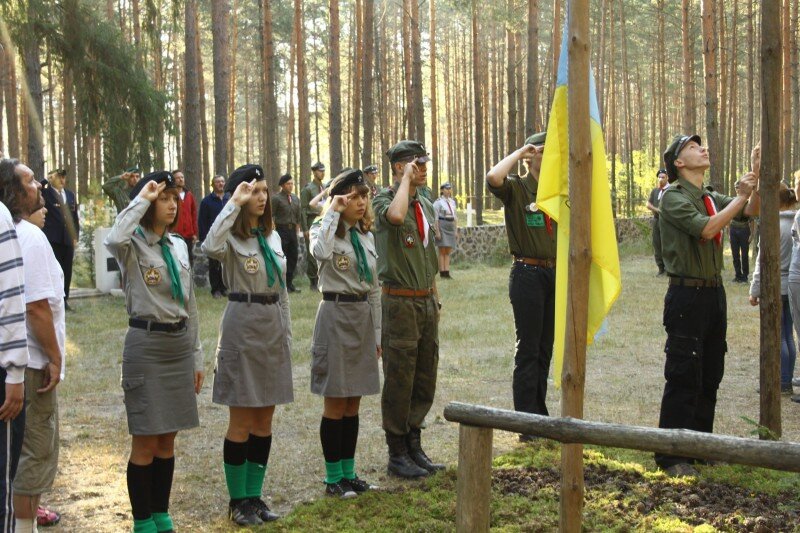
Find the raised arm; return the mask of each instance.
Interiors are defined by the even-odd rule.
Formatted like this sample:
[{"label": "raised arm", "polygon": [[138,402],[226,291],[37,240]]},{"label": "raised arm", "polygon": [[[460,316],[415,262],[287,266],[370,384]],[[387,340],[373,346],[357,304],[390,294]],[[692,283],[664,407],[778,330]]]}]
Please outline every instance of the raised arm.
[{"label": "raised arm", "polygon": [[501,187],[507,176],[518,162],[523,159],[530,159],[538,152],[542,151],[544,147],[538,148],[533,145],[528,144],[521,147],[508,155],[489,170],[486,176],[486,181],[489,186],[496,188]]}]

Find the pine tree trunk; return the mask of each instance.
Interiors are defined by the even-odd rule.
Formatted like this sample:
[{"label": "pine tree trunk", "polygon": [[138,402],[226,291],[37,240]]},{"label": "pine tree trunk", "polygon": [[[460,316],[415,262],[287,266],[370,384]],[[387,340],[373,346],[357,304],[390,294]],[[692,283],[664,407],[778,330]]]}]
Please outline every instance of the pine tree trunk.
[{"label": "pine tree trunk", "polygon": [[694,80],[694,57],[690,29],[690,12],[692,0],[682,0],[682,5],[681,9],[682,17],[682,40],[683,68],[682,72],[683,78],[683,131],[687,133],[696,131],[695,91]]},{"label": "pine tree trunk", "polygon": [[229,119],[231,79],[229,31],[230,5],[230,0],[211,0],[212,19],[214,94],[214,173],[227,176],[229,172],[228,165]]},{"label": "pine tree trunk", "polygon": [[278,108],[276,92],[275,53],[275,47],[273,33],[272,0],[262,0],[262,37],[263,45],[262,49],[263,83],[264,88],[263,103],[264,115],[262,123],[263,127],[258,131],[263,131],[263,142],[266,153],[262,156],[265,166],[264,170],[267,174],[271,186],[276,185],[280,174],[280,164],[278,132]]},{"label": "pine tree trunk", "polygon": [[411,31],[411,5],[418,0],[404,0],[404,7],[402,17],[403,66],[405,84],[406,98],[405,121],[407,134],[406,138],[411,139],[417,139],[418,135],[416,131],[416,120],[414,114],[415,105],[414,96],[412,56]]},{"label": "pine tree trunk", "polygon": [[437,95],[437,82],[436,33],[436,15],[435,4],[436,0],[430,0],[430,6],[429,16],[430,24],[430,86],[431,108],[431,139],[432,175],[433,179],[432,186],[434,191],[439,191],[439,171],[441,166],[439,160],[438,106]]},{"label": "pine tree trunk", "polygon": [[54,100],[53,95],[55,88],[55,82],[52,70],[52,56],[49,46],[47,49],[46,59],[48,86],[47,90],[48,114],[48,136],[47,143],[49,151],[49,169],[63,166],[63,161],[60,161],[56,154],[56,148],[57,142],[55,132],[55,121]]},{"label": "pine tree trunk", "polygon": [[479,45],[478,10],[477,4],[479,0],[472,0],[472,20],[473,92],[475,116],[474,123],[475,130],[474,145],[474,167],[473,174],[475,198],[474,205],[477,225],[482,225],[483,205],[483,182],[484,178],[483,155],[484,142],[483,127],[483,113],[481,93],[481,55]]},{"label": "pine tree trunk", "polygon": [[355,0],[354,8],[355,30],[354,34],[353,53],[351,56],[352,104],[351,139],[351,146],[352,150],[351,163],[351,167],[357,167],[361,160],[360,137],[362,76],[363,50],[363,26],[362,0]]},{"label": "pine tree trunk", "polygon": [[200,121],[199,74],[197,69],[198,61],[198,50],[196,43],[198,29],[197,24],[197,0],[185,0],[185,40],[184,73],[185,79],[183,139],[183,168],[187,188],[196,191],[201,190],[202,176],[202,163]]},{"label": "pine tree trunk", "polygon": [[310,171],[311,149],[307,75],[304,50],[305,44],[305,35],[303,23],[303,0],[294,0],[294,25],[297,40],[295,44],[296,48],[298,101],[299,167],[301,175],[297,180],[300,184],[303,177]]},{"label": "pine tree trunk", "polygon": [[717,45],[717,32],[715,16],[716,10],[716,0],[702,0],[703,40],[703,49],[705,80],[705,96],[707,144],[709,149],[711,185],[716,189],[722,190],[723,186],[722,162],[720,148],[718,109]]},{"label": "pine tree trunk", "polygon": [[227,141],[227,167],[229,171],[233,171],[235,167],[235,133],[237,129],[236,124],[236,105],[237,83],[237,60],[238,38],[238,0],[233,0],[232,16],[231,25],[233,29],[233,33],[229,53],[231,71],[230,78],[230,82],[229,101],[227,102],[228,112],[228,121],[227,128],[228,136]]},{"label": "pine tree trunk", "polygon": [[384,77],[389,66],[386,56],[386,51],[388,47],[386,32],[386,17],[380,17],[379,35],[376,41],[376,50],[375,57],[376,65],[375,69],[376,75],[376,86],[379,94],[380,104],[378,107],[378,121],[380,129],[380,148],[376,155],[380,163],[382,183],[386,187],[389,183],[389,160],[385,157],[381,157],[389,147],[390,116],[389,107],[389,86]]},{"label": "pine tree trunk", "polygon": [[529,136],[538,131],[539,126],[537,88],[539,83],[538,60],[539,31],[538,22],[539,11],[538,4],[538,0],[528,0],[527,67],[526,72],[527,86],[526,84],[527,92],[525,130],[525,135]]},{"label": "pine tree trunk", "polygon": [[746,100],[747,114],[746,122],[745,126],[746,130],[746,140],[745,147],[754,147],[754,119],[755,97],[754,89],[755,83],[755,59],[756,51],[755,47],[754,16],[753,2],[749,0],[747,2],[748,9],[747,14],[747,78],[746,82],[747,88]]},{"label": "pine tree trunk", "polygon": [[419,11],[419,0],[410,0],[411,8],[411,19],[410,23],[411,31],[412,65],[413,108],[413,116],[415,123],[415,139],[424,144],[426,143],[425,120],[423,94],[422,62],[421,55],[421,31],[419,22],[420,18]]},{"label": "pine tree trunk", "polygon": [[[36,31],[28,31],[21,48],[25,70],[28,94],[30,98],[30,104],[27,108],[27,153],[24,160],[36,177],[45,177],[43,134],[44,123],[43,118],[43,99],[41,77],[41,65],[39,40]],[[30,0],[28,7],[28,24],[33,28],[41,8],[36,0]]]},{"label": "pine tree trunk", "polygon": [[329,153],[331,173],[338,172],[343,166],[342,137],[341,79],[340,74],[340,35],[339,0],[329,0],[329,7],[330,24],[329,34],[328,73],[329,101]]},{"label": "pine tree trunk", "polygon": [[791,21],[791,7],[790,0],[783,0],[782,22],[782,133],[781,137],[782,143],[782,167],[781,176],[787,176],[791,171],[793,146],[792,145],[792,83],[791,44],[792,34],[790,33]]},{"label": "pine tree trunk", "polygon": [[[513,32],[508,26],[506,29],[506,46],[507,50],[506,73],[506,87],[508,107],[507,112],[506,144],[508,153],[514,150],[518,147],[516,140],[517,118],[517,105],[516,84],[516,49]],[[513,10],[513,0],[507,0],[507,9],[510,17]]]}]

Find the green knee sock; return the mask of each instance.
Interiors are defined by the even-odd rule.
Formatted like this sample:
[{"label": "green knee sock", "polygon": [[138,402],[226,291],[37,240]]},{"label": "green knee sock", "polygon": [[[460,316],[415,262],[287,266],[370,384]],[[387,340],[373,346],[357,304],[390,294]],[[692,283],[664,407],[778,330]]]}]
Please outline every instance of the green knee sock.
[{"label": "green knee sock", "polygon": [[342,480],[343,476],[342,465],[342,461],[338,461],[334,462],[325,462],[326,470],[326,476],[325,483],[330,484],[337,483]]},{"label": "green knee sock", "polygon": [[152,519],[159,533],[163,532],[167,532],[173,530],[174,526],[172,520],[168,512],[164,512],[160,513],[152,513]]},{"label": "green knee sock", "polygon": [[139,520],[134,519],[133,533],[157,533],[157,528],[152,516],[148,518]]},{"label": "green knee sock", "polygon": [[353,457],[348,459],[341,459],[342,473],[344,478],[350,480],[355,479],[355,461]]},{"label": "green knee sock", "polygon": [[263,484],[267,469],[267,465],[248,461],[246,461],[246,483],[245,487],[246,497],[251,498],[261,498]]},{"label": "green knee sock", "polygon": [[231,465],[224,462],[224,469],[227,487],[229,494],[231,500],[237,500],[247,498],[246,490],[247,472],[247,467],[246,463],[239,465]]}]

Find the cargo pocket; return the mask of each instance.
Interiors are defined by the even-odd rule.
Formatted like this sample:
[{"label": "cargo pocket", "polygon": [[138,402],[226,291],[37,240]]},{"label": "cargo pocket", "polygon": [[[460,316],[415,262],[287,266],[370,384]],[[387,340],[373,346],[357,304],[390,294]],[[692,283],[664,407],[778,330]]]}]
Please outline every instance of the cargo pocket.
[{"label": "cargo pocket", "polygon": [[144,375],[135,375],[122,378],[121,383],[124,393],[124,402],[126,407],[126,411],[130,414],[136,414],[144,412],[147,408],[148,402],[144,389],[145,381]]},{"label": "cargo pocket", "polygon": [[700,363],[702,355],[699,341],[693,338],[674,336],[669,336],[665,345],[666,360],[664,374],[665,379],[669,382],[680,386],[695,389],[699,387],[701,378]]},{"label": "cargo pocket", "polygon": [[312,354],[312,360],[311,367],[312,379],[316,379],[317,376],[325,376],[328,372],[328,359],[327,355],[328,351],[328,346],[324,344],[312,344],[311,350]]},{"label": "cargo pocket", "polygon": [[217,353],[217,358],[215,372],[217,380],[226,383],[237,383],[239,374],[239,351],[221,348],[218,348]]}]

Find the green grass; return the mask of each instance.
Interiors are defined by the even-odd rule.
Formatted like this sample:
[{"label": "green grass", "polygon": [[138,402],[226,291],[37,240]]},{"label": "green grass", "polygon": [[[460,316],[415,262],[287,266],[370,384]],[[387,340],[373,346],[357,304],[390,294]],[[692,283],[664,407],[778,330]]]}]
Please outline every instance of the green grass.
[{"label": "green grass", "polygon": [[[291,296],[295,403],[277,408],[273,428],[274,440],[265,490],[273,508],[286,516],[265,531],[453,531],[455,502],[453,470],[424,483],[402,483],[385,475],[386,453],[381,423],[379,395],[363,398],[357,468],[360,476],[380,485],[385,490],[347,503],[322,498],[324,469],[318,437],[321,400],[309,392],[310,341],[319,294],[309,292],[305,279],[298,283],[304,292]],[[107,297],[73,301],[76,311],[68,314],[67,380],[59,386],[61,421],[61,454],[56,486],[44,501],[65,514],[57,531],[120,531],[131,526],[124,474],[129,447],[119,376],[127,317],[123,300]],[[440,363],[436,398],[422,437],[428,454],[454,468],[458,457],[458,426],[444,421],[441,413],[448,402],[459,401],[511,409],[511,375],[513,367],[514,325],[507,292],[508,261],[502,267],[479,264],[453,266],[453,279],[438,282],[444,305],[440,326]],[[656,427],[663,382],[663,331],[661,319],[665,280],[654,277],[655,266],[645,243],[626,243],[622,255],[623,293],[608,319],[609,332],[591,346],[587,357],[585,419]],[[207,382],[199,398],[201,427],[178,435],[177,462],[171,510],[181,531],[234,531],[225,517],[227,500],[221,466],[222,443],[227,425],[227,411],[211,402],[211,377],[219,322],[225,303],[200,290],[198,296],[201,321],[200,333],[206,356]],[[715,431],[749,438],[752,428],[742,417],[758,420],[758,309],[747,304],[747,287],[728,284],[729,329],[726,374],[720,390]],[[548,488],[535,498],[492,493],[492,528],[497,531],[550,531],[557,525],[558,493]],[[613,493],[587,501],[585,522],[587,531],[692,531],[666,514],[655,518],[638,516],[629,503],[618,508],[619,495]],[[800,494],[798,476],[736,466],[703,469],[702,480],[729,483],[772,495],[785,490]],[[558,468],[558,446],[520,447],[513,433],[494,432],[495,468]],[[587,463],[643,471],[647,480],[661,480],[648,453],[588,447]],[[782,407],[784,440],[800,441],[800,405],[785,401]],[[547,396],[551,414],[558,417],[560,392],[551,386]],[[723,277],[733,278],[729,265]]]}]

